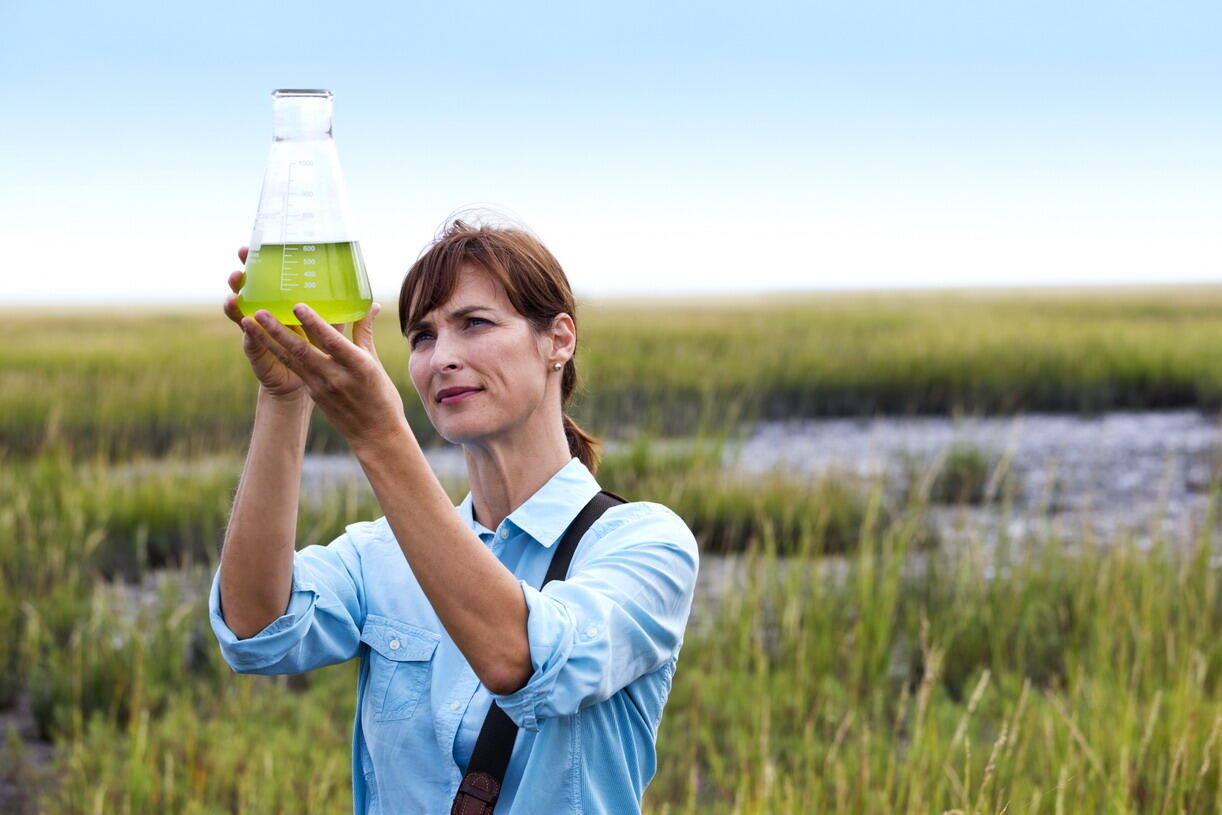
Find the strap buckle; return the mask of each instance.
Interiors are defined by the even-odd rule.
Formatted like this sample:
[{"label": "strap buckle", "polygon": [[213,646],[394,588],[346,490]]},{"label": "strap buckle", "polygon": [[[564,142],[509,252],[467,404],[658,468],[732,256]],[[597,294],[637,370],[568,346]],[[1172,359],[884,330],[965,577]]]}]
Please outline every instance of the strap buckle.
[{"label": "strap buckle", "polygon": [[500,783],[494,776],[488,773],[479,771],[473,771],[466,774],[460,786],[452,808],[452,815],[463,815],[467,812],[465,796],[473,798],[487,806],[486,811],[482,805],[474,812],[481,813],[491,813],[499,796],[500,788]]}]

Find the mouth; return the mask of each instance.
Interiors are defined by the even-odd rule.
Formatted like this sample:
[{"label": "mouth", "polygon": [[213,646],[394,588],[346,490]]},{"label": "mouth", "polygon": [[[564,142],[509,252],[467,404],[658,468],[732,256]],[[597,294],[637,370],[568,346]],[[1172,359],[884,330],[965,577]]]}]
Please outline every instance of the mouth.
[{"label": "mouth", "polygon": [[438,393],[437,402],[443,405],[450,405],[464,400],[478,393],[482,392],[482,389],[472,388],[447,388]]}]

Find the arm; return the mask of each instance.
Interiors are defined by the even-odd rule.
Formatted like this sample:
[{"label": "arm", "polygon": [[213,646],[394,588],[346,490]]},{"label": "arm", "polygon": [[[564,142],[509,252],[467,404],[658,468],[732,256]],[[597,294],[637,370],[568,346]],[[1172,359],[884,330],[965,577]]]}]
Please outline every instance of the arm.
[{"label": "arm", "polygon": [[251,444],[234,503],[222,549],[220,569],[220,591],[224,601],[224,619],[234,634],[241,639],[252,637],[285,612],[289,602],[301,473],[306,435],[313,403],[305,393],[285,398],[273,396],[260,387]]},{"label": "arm", "polygon": [[[220,574],[226,609],[225,618],[234,633],[241,638],[251,637],[284,613],[290,593],[300,478],[308,423],[314,404],[300,378],[244,331],[243,348],[253,372],[260,382],[252,439],[222,548]],[[232,293],[225,300],[223,311],[228,318],[240,327],[246,320],[238,307],[237,296],[244,282],[244,271],[233,271],[227,280]],[[239,261],[246,262],[247,247],[238,250]],[[298,336],[304,336],[300,328],[295,329]]]},{"label": "arm", "polygon": [[431,468],[401,413],[402,423],[389,434],[370,444],[358,444],[353,447],[404,555],[434,611],[485,687],[497,691],[515,688],[530,671],[526,603],[516,578],[462,521]]},{"label": "arm", "polygon": [[492,693],[495,701],[518,726],[535,732],[541,719],[569,716],[586,707],[605,701],[640,677],[657,670],[678,655],[692,604],[699,563],[698,545],[683,520],[661,504],[642,502],[612,509],[594,525],[601,533],[572,565],[572,576],[563,581],[552,581],[541,590],[519,581],[529,609],[528,628],[532,671],[522,685],[505,694]]},{"label": "arm", "polygon": [[306,382],[311,396],[345,438],[361,464],[406,559],[440,621],[487,689],[506,689],[531,669],[526,627],[527,607],[516,578],[459,518],[450,499],[432,471],[406,419],[401,397],[374,352],[372,321],[381,307],[375,303],[368,316],[354,325],[354,343],[330,327],[308,307],[296,312],[311,342],[304,341],[264,311],[241,322],[250,337]]},{"label": "arm", "polygon": [[312,545],[294,553],[291,570],[291,588],[286,610],[253,636],[239,639],[221,616],[220,569],[214,574],[209,599],[210,623],[226,662],[238,673],[275,674],[297,673],[346,661],[359,653],[361,631],[365,621],[367,608],[363,585],[360,547],[373,531],[373,522],[349,524],[346,531],[326,546]]}]

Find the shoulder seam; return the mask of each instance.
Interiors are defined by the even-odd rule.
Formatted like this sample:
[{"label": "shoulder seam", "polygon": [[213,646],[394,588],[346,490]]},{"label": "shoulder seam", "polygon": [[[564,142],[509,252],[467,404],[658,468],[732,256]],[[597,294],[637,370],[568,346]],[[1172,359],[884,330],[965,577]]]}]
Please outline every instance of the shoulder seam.
[{"label": "shoulder seam", "polygon": [[652,511],[646,502],[637,501],[623,504],[617,504],[608,508],[591,526],[591,530],[598,528],[604,530],[604,533],[621,525],[632,519],[646,514]]},{"label": "shoulder seam", "polygon": [[631,521],[651,516],[667,517],[681,525],[688,535],[694,539],[690,527],[684,519],[668,507],[660,503],[649,501],[638,501],[611,507],[593,524],[587,534],[597,531],[595,536],[599,539]]}]

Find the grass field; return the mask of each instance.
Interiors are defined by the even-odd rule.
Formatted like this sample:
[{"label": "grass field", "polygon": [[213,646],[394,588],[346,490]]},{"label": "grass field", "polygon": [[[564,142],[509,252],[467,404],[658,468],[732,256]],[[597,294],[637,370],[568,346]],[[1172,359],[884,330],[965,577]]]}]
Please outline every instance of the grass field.
[{"label": "grass field", "polygon": [[[709,565],[720,555],[738,583],[688,633],[659,736],[658,770],[644,800],[651,815],[899,812],[1222,812],[1222,549],[1208,525],[1188,539],[1090,541],[1069,536],[950,547],[930,532],[930,503],[978,499],[981,462],[967,450],[946,458],[947,470],[895,502],[876,484],[836,476],[810,483],[783,473],[748,485],[727,477],[718,464],[728,420],[761,416],[1219,405],[1220,289],[1142,291],[839,295],[686,305],[595,303],[582,312],[584,401],[575,412],[597,431],[636,440],[599,470],[604,487],[671,506],[690,523]],[[0,668],[0,713],[24,699],[41,733],[56,745],[53,764],[41,767],[14,729],[1,734],[0,781],[21,785],[5,804],[15,812],[82,813],[345,812],[351,807],[348,759],[356,673],[352,663],[294,677],[235,676],[221,659],[207,622],[205,597],[249,431],[255,391],[236,334],[217,312],[8,314],[0,325]],[[350,521],[381,515],[369,491],[361,488],[302,506],[298,545],[327,542]],[[426,427],[405,377],[405,348],[388,320],[379,336],[382,357],[404,389],[418,432]],[[666,452],[656,436],[697,430],[704,441],[692,449]],[[320,449],[343,447],[316,426]]]},{"label": "grass field", "polygon": [[[825,294],[645,301],[596,301],[579,305],[579,371],[584,389],[570,411],[600,435],[630,437],[642,429],[668,436],[756,417],[1040,411],[1087,412],[1121,408],[1222,407],[1222,286],[1160,289],[1058,290]],[[216,308],[135,308],[120,314],[90,310],[0,310],[0,447],[16,455],[36,452],[48,435],[82,453],[99,450],[113,456],[181,450],[243,449],[255,387],[241,354],[239,330],[220,314],[220,297]],[[393,301],[379,320],[377,341],[381,358],[400,388],[422,444],[437,442],[406,375],[407,346],[398,334]],[[343,450],[343,440],[317,415],[311,435],[317,450]]]}]

